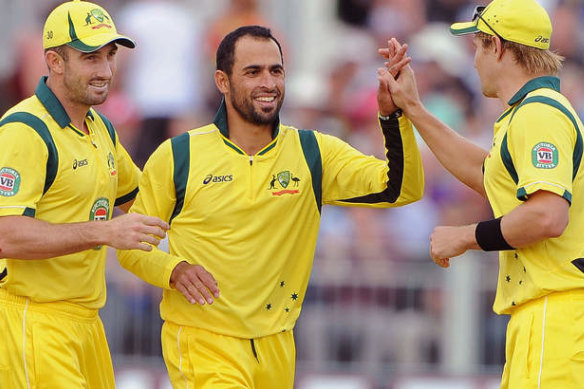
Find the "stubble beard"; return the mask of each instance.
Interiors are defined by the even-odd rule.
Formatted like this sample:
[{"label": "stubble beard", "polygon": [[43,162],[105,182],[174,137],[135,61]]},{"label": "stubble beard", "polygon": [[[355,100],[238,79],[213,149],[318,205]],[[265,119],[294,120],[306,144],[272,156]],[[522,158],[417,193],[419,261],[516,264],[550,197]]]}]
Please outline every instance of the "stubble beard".
[{"label": "stubble beard", "polygon": [[283,101],[283,96],[278,94],[278,102],[276,107],[270,114],[270,111],[258,110],[254,107],[252,98],[244,98],[238,99],[238,94],[232,90],[231,97],[231,103],[234,108],[246,121],[255,125],[261,125],[274,124],[277,120]]},{"label": "stubble beard", "polygon": [[65,76],[64,80],[64,84],[69,94],[69,98],[72,102],[89,106],[99,105],[105,102],[109,93],[109,87],[105,92],[100,94],[92,93],[88,84],[77,78]]}]

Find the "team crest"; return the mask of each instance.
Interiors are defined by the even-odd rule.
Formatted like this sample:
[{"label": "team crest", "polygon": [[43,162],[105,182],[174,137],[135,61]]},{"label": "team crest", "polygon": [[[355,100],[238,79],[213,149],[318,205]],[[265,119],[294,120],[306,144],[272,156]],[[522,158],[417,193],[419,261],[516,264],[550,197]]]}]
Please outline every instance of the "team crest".
[{"label": "team crest", "polygon": [[18,193],[21,181],[20,174],[15,170],[7,167],[3,167],[0,171],[0,196],[10,197]]},{"label": "team crest", "polygon": [[108,155],[107,160],[108,166],[110,173],[111,176],[115,176],[117,173],[117,171],[115,167],[115,160],[113,154],[110,152]]},{"label": "team crest", "polygon": [[291,175],[290,171],[282,171],[277,174],[278,181],[282,187],[283,188],[287,188],[288,184],[289,185],[291,177]]},{"label": "team crest", "polygon": [[296,177],[289,171],[282,171],[276,174],[272,174],[272,178],[270,182],[268,190],[275,190],[271,193],[275,196],[280,196],[284,194],[295,194],[299,193],[299,189],[292,189],[288,188],[289,186],[294,187],[299,187],[300,178]]},{"label": "team crest", "polygon": [[110,211],[110,206],[108,198],[100,198],[95,201],[92,207],[90,212],[90,216],[89,220],[98,221],[105,221],[109,219]]},{"label": "team crest", "polygon": [[87,13],[87,15],[85,19],[86,25],[91,25],[93,24],[93,20],[95,20],[100,23],[98,26],[91,27],[94,28],[99,28],[104,26],[110,28],[111,28],[111,26],[107,24],[103,24],[104,22],[108,21],[109,23],[110,19],[101,9],[96,8]]},{"label": "team crest", "polygon": [[559,154],[557,148],[553,144],[545,142],[540,142],[533,147],[532,152],[532,162],[534,167],[542,169],[551,169],[555,168],[558,164],[559,158]]}]

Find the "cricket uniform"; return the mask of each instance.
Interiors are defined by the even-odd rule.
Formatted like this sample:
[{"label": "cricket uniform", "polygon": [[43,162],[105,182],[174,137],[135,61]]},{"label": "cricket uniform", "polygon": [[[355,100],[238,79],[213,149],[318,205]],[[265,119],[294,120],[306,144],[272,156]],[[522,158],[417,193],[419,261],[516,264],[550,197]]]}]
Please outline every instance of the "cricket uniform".
[{"label": "cricket uniform", "polygon": [[[212,387],[203,385],[196,367],[191,371],[181,370],[177,349],[188,331],[204,331],[247,341],[250,366],[258,363],[277,363],[257,354],[255,339],[273,336],[288,337],[280,354],[287,353],[285,359],[293,361],[294,346],[291,332],[299,315],[309,279],[319,227],[321,204],[386,208],[401,206],[420,199],[423,192],[423,171],[419,152],[410,122],[404,117],[382,122],[388,160],[384,161],[362,154],[340,139],[314,131],[304,131],[278,123],[275,127],[272,141],[254,156],[248,155],[229,139],[226,111],[223,103],[215,118],[214,123],[188,132],[163,143],[147,162],[140,184],[140,193],[131,211],[159,217],[171,223],[169,233],[169,255],[156,250],[147,254],[134,251],[118,252],[121,264],[149,283],[165,288],[161,305],[161,316],[166,322],[163,331],[163,347],[171,378],[177,387],[183,387],[183,375],[191,377],[198,387]],[[176,265],[183,260],[203,266],[218,280],[221,296],[211,305],[191,305],[180,292],[169,287],[170,274]],[[281,375],[282,387],[292,386],[293,364],[284,366]],[[183,363],[189,359],[188,353],[182,356]],[[196,354],[195,345],[189,349]]]},{"label": "cricket uniform", "polygon": [[509,102],[510,108],[504,112],[495,124],[493,146],[484,163],[484,183],[487,195],[496,217],[506,215],[537,191],[543,190],[557,194],[570,203],[569,223],[561,236],[544,240],[526,247],[500,252],[500,267],[494,309],[498,314],[512,314],[507,336],[507,358],[502,387],[519,388],[540,387],[584,388],[584,336],[581,330],[584,325],[584,242],[582,235],[584,228],[584,169],[582,165],[583,140],[582,123],[570,103],[559,91],[560,81],[555,77],[541,77],[529,81]]},{"label": "cricket uniform", "polygon": [[[84,133],[73,126],[66,111],[42,78],[34,95],[11,108],[0,121],[0,216],[23,215],[58,224],[111,219],[113,207],[133,199],[136,195],[140,172],[119,142],[113,125],[103,116],[91,108],[84,119],[90,134]],[[12,388],[32,386],[105,388],[114,386],[111,359],[97,310],[105,305],[106,295],[105,273],[106,247],[97,247],[77,253],[43,260],[5,259],[6,273],[0,284],[0,323],[4,340],[0,344],[0,382]]]}]

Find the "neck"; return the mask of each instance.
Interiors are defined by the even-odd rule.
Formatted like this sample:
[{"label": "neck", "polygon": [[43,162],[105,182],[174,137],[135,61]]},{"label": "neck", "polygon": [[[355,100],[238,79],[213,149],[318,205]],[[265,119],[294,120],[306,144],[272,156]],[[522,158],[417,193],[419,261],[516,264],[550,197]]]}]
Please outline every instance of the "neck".
[{"label": "neck", "polygon": [[502,64],[507,68],[501,71],[498,84],[498,94],[497,96],[505,108],[509,107],[508,102],[528,81],[529,81],[535,78],[546,75],[544,74],[530,74],[524,71],[519,65],[508,63],[509,64]]},{"label": "neck", "polygon": [[236,112],[228,108],[229,139],[242,149],[247,155],[254,155],[266,146],[272,141],[273,128],[273,124],[263,125],[252,124],[246,121]]},{"label": "neck", "polygon": [[71,120],[71,124],[79,130],[88,133],[88,130],[85,124],[85,117],[90,108],[90,106],[73,102],[69,98],[63,83],[57,82],[50,77],[49,77],[46,82],[47,87],[53,92],[65,110]]}]

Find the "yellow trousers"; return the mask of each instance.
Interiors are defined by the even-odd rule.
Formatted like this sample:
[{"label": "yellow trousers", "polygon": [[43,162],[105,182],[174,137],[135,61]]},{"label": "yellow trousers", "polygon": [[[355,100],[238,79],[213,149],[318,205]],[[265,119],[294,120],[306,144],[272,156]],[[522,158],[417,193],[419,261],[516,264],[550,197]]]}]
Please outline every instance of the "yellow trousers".
[{"label": "yellow trousers", "polygon": [[584,289],[565,292],[559,292],[531,301],[516,308],[511,315],[507,330],[506,353],[506,363],[504,368],[501,389],[584,389]]},{"label": "yellow trousers", "polygon": [[179,326],[173,323],[165,322],[162,329],[162,349],[169,376],[174,389],[264,389],[268,388],[293,389],[295,366],[295,345],[292,331],[254,339],[245,339],[222,335],[192,327]]},{"label": "yellow trousers", "polygon": [[113,367],[102,323],[96,310],[91,310],[68,302],[35,303],[26,298],[12,295],[0,288],[0,332],[2,339],[0,343],[0,387],[9,389],[67,389],[71,388],[98,389],[109,389],[115,387]]}]

